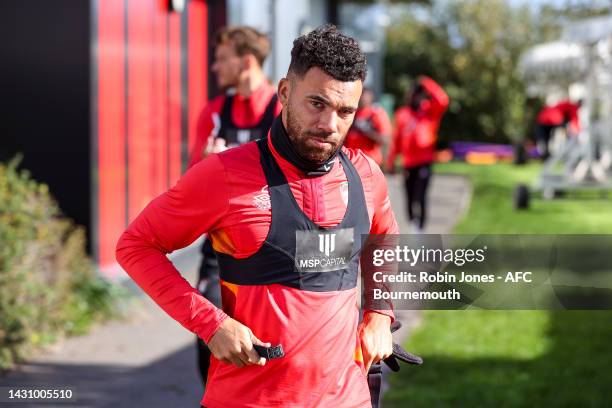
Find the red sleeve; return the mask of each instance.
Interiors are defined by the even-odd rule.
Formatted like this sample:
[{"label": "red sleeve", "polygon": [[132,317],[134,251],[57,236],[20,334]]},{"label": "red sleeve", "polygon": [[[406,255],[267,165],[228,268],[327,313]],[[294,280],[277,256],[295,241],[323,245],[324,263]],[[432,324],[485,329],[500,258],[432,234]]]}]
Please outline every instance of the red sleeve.
[{"label": "red sleeve", "polygon": [[228,210],[229,194],[225,183],[213,183],[209,180],[223,180],[225,176],[224,168],[216,154],[212,155],[188,171],[170,190],[154,199],[128,227],[119,239],[116,250],[117,260],[129,275],[165,312],[186,328],[208,342],[221,323],[227,316],[206,299],[184,279],[165,255],[188,245],[204,233],[215,228]]},{"label": "red sleeve", "polygon": [[220,124],[214,122],[220,120],[218,116],[224,101],[225,96],[221,96],[214,99],[208,103],[199,116],[196,127],[196,137],[190,153],[188,168],[190,168],[196,164],[204,158],[206,154],[205,150],[207,146],[210,136],[217,131]]},{"label": "red sleeve", "polygon": [[391,134],[391,125],[390,120],[386,112],[383,108],[378,108],[378,107],[374,109],[374,114],[372,118],[373,124],[376,131],[380,134],[383,139],[388,139]]},{"label": "red sleeve", "polygon": [[402,140],[401,139],[402,129],[404,125],[404,116],[402,113],[402,107],[395,112],[394,119],[395,125],[393,131],[391,142],[387,159],[387,168],[391,170],[394,166],[397,155],[401,153],[402,146],[401,145]]},{"label": "red sleeve", "polygon": [[372,191],[374,202],[374,211],[370,233],[373,234],[399,234],[399,229],[391,204],[388,193],[387,181],[379,166],[370,159],[368,158],[372,172]]},{"label": "red sleeve", "polygon": [[574,133],[578,133],[580,129],[580,126],[578,112],[579,106],[576,104],[570,102],[560,103],[559,105],[562,109],[564,111],[564,115],[570,126],[570,131]]},{"label": "red sleeve", "polygon": [[578,134],[580,131],[580,124],[577,107],[572,107],[572,108],[569,113],[568,117],[569,123],[569,129],[571,133]]},{"label": "red sleeve", "polygon": [[[370,234],[388,235],[395,235],[399,234],[399,229],[391,204],[388,193],[388,189],[386,179],[379,166],[369,158],[368,159],[372,173],[371,182],[374,206],[374,213],[372,219]],[[366,309],[364,313],[374,312],[390,316],[392,323],[395,319],[392,307],[393,305],[389,304],[390,308],[386,309],[368,310]],[[371,280],[366,279],[366,282]]]},{"label": "red sleeve", "polygon": [[448,107],[449,103],[449,99],[446,93],[434,80],[428,77],[421,77],[420,82],[431,97],[430,106],[428,114],[429,116],[434,118],[437,120],[441,119],[442,116]]}]

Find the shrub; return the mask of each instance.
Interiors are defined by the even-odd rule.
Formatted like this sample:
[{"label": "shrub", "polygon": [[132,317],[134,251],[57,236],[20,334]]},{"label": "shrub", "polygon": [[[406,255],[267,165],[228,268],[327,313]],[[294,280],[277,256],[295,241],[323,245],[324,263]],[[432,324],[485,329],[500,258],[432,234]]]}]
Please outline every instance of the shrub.
[{"label": "shrub", "polygon": [[47,186],[32,180],[28,172],[17,168],[19,161],[18,157],[7,164],[0,163],[0,369],[6,368],[23,357],[30,347],[51,342],[59,336],[84,332],[96,320],[110,317],[114,312],[114,300],[118,290],[112,285],[96,275],[93,265],[85,250],[86,239],[84,229],[63,216],[57,204],[51,196]]}]

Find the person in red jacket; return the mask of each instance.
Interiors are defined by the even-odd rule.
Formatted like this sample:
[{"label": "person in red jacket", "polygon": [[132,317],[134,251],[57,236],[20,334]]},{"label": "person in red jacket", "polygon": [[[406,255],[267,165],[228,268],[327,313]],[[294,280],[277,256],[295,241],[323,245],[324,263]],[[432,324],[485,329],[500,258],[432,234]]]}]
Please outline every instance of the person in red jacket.
[{"label": "person in red jacket", "polygon": [[189,167],[193,166],[211,152],[219,152],[227,148],[266,136],[274,118],[279,114],[282,107],[277,98],[275,88],[268,82],[263,71],[263,65],[270,50],[270,40],[262,33],[251,27],[246,26],[225,27],[217,33],[215,40],[215,58],[211,68],[219,87],[227,92],[211,100],[200,115],[197,126],[197,136],[190,154]]},{"label": "person in red jacket", "polygon": [[545,160],[550,156],[549,144],[553,131],[557,128],[567,126],[568,135],[575,135],[579,133],[580,127],[578,112],[582,104],[581,99],[574,104],[568,100],[564,100],[554,105],[545,105],[538,114],[535,132],[538,149],[541,158]]},{"label": "person in red jacket", "polygon": [[[215,36],[215,58],[211,68],[216,78],[219,88],[226,90],[225,94],[218,96],[208,103],[198,119],[197,137],[191,151],[189,167],[195,165],[210,153],[217,152],[264,137],[268,132],[275,117],[280,113],[281,107],[274,88],[267,80],[263,72],[263,64],[270,50],[270,43],[267,37],[252,27],[244,26],[222,28]],[[217,306],[221,306],[218,264],[210,239],[205,239],[201,249],[202,255],[197,287],[204,296]],[[210,361],[210,351],[204,342],[198,338],[196,342],[199,369],[202,380],[206,382]]]},{"label": "person in red jacket", "polygon": [[382,107],[374,105],[374,94],[372,90],[368,88],[364,88],[359,104],[359,108],[356,113],[354,121],[345,141],[344,146],[355,149],[360,149],[367,155],[375,161],[378,165],[382,165],[383,159],[381,147],[389,138],[391,134],[391,124],[388,115]]},{"label": "person in red jacket", "polygon": [[433,79],[423,76],[418,79],[415,85],[407,95],[407,104],[396,111],[395,116],[395,128],[387,164],[389,171],[394,172],[396,156],[402,155],[404,171],[407,209],[409,220],[415,223],[415,232],[422,232],[426,223],[427,191],[431,174],[431,166],[434,160],[438,129],[442,118],[449,104],[448,96],[444,91]]},{"label": "person in red jacket", "polygon": [[[295,40],[287,76],[279,82],[278,94],[284,110],[274,123],[267,138],[211,155],[190,169],[172,189],[153,200],[123,233],[117,245],[116,258],[133,280],[168,314],[207,343],[213,355],[202,405],[208,407],[367,407],[371,405],[366,373],[371,364],[393,354],[390,328],[393,318],[392,310],[365,310],[363,320],[359,323],[357,276],[363,234],[398,234],[398,228],[388,196],[385,179],[379,167],[362,152],[341,147],[358,106],[367,67],[365,58],[356,41],[327,24]],[[208,232],[219,261],[222,290],[222,309],[215,307],[182,277],[165,255],[188,244]],[[277,345],[282,345],[284,358],[266,359],[256,350]]]}]

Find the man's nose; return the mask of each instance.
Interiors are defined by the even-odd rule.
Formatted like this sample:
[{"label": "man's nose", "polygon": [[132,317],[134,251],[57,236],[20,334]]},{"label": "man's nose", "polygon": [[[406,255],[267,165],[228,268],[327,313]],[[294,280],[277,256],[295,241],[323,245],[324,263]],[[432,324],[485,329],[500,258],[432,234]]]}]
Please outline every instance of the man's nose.
[{"label": "man's nose", "polygon": [[338,116],[335,111],[331,110],[327,110],[321,114],[319,120],[318,126],[319,130],[329,133],[337,133],[338,127]]}]

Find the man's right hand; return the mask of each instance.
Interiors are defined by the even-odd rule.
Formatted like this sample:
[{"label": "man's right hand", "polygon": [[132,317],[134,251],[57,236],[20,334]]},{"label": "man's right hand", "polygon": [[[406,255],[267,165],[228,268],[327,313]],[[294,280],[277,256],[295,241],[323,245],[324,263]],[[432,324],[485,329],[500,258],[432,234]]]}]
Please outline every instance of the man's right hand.
[{"label": "man's right hand", "polygon": [[271,343],[265,343],[255,337],[251,330],[247,327],[234,319],[227,317],[221,324],[219,328],[208,342],[208,346],[212,354],[219,360],[228,364],[233,364],[239,367],[243,367],[247,365],[258,365],[262,366],[266,364],[266,359],[260,356],[253,347],[253,344],[270,347]]}]

